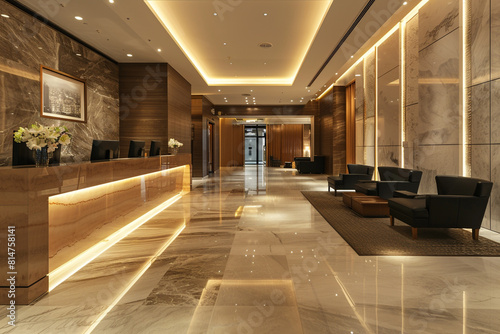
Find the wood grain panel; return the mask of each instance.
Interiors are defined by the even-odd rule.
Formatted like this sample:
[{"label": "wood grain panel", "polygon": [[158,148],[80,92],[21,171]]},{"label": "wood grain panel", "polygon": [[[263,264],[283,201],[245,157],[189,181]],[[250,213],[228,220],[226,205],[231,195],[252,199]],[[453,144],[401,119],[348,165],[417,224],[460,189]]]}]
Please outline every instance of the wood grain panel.
[{"label": "wood grain panel", "polygon": [[282,141],[281,160],[285,162],[292,162],[295,157],[299,157],[303,156],[303,124],[284,124],[283,127]]},{"label": "wood grain panel", "polygon": [[336,175],[337,174],[346,172],[346,88],[342,86],[335,86],[332,91],[333,93],[333,126],[332,130],[333,136],[333,146],[332,173]]},{"label": "wood grain panel", "polygon": [[243,166],[244,162],[244,125],[233,125],[233,119],[221,118],[220,121],[220,167],[239,166]]},{"label": "wood grain panel", "polygon": [[329,174],[333,174],[333,166],[332,168],[333,160],[333,92],[331,91],[325,95],[320,101],[320,115],[318,120],[319,126],[319,144],[316,152],[319,152],[319,155],[325,156],[325,173]]},{"label": "wood grain panel", "polygon": [[212,114],[211,110],[214,106],[206,97],[199,95],[192,95],[192,116],[192,124],[194,127],[194,137],[192,142],[193,166],[193,176],[199,177],[203,177],[209,174],[208,169],[208,122],[210,122],[214,125],[213,142],[213,146],[214,150],[213,154],[214,162],[214,171],[219,170],[219,143],[218,139],[219,125],[218,117]]},{"label": "wood grain panel", "polygon": [[141,140],[146,141],[146,148],[150,148],[150,140],[158,140],[162,142],[162,152],[166,154],[167,150],[168,132],[167,133],[168,122],[168,115],[167,110],[168,106],[167,97],[167,64],[152,64],[135,63],[131,64],[119,64],[119,70],[120,112],[120,157],[127,157],[130,140]]},{"label": "wood grain panel", "polygon": [[168,103],[168,127],[167,132],[169,138],[174,138],[183,143],[183,146],[180,148],[179,153],[191,153],[191,84],[186,80],[172,67],[168,65],[167,97]]}]

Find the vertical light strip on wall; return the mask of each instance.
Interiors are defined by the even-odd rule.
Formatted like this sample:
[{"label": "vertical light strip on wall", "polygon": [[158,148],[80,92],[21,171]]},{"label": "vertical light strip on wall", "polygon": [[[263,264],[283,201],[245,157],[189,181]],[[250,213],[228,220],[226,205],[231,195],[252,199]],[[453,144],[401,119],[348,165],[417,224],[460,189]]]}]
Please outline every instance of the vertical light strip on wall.
[{"label": "vertical light strip on wall", "polygon": [[[374,137],[375,135],[374,142],[374,167],[376,172],[378,168],[378,46],[376,46],[375,49],[375,87],[374,102],[375,106],[374,117]],[[375,180],[378,180],[378,176],[377,178],[378,173],[374,173],[375,175]]]},{"label": "vertical light strip on wall", "polygon": [[404,144],[406,140],[405,123],[405,111],[406,107],[405,90],[405,70],[406,42],[406,38],[405,34],[406,28],[406,22],[402,22],[400,25],[400,81],[400,104],[401,108],[400,119],[400,145],[401,143],[400,152],[400,165],[403,169],[405,167]]},{"label": "vertical light strip on wall", "polygon": [[469,41],[468,10],[469,0],[463,0],[462,3],[462,76],[462,148],[462,176],[471,176],[470,156],[469,143],[470,143],[469,136],[470,136],[469,129],[469,115],[468,111],[469,101],[468,87],[467,87],[469,80],[469,68],[468,55]]}]

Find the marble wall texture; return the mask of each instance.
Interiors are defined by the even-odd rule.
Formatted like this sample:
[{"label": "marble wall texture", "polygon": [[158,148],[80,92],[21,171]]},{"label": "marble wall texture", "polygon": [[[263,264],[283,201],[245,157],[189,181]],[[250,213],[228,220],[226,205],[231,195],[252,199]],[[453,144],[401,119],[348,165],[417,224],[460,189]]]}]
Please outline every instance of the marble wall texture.
[{"label": "marble wall texture", "polygon": [[[47,125],[66,125],[74,136],[71,145],[63,149],[61,157],[62,161],[82,161],[89,160],[92,141],[93,138],[119,140],[118,65],[99,55],[63,34],[53,29],[4,1],[0,1],[0,12],[7,14],[10,18],[0,17],[0,166],[10,164],[12,152],[12,132],[22,126],[26,127],[35,122]],[[87,86],[87,123],[82,123],[55,120],[40,117],[40,64],[86,80]]]},{"label": "marble wall texture", "polygon": [[470,94],[470,138],[471,176],[486,179],[492,180],[494,184],[486,216],[482,226],[500,232],[500,170],[499,166],[500,142],[500,46],[498,35],[500,31],[500,2],[495,0],[475,0],[470,2],[470,27],[469,31],[470,47],[470,79],[468,83],[468,87]]}]

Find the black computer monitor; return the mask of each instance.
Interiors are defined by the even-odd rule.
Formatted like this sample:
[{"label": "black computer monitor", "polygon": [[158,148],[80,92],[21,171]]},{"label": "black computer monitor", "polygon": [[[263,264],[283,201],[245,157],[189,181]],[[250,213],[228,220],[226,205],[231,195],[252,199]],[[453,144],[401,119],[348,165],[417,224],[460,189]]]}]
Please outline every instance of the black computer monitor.
[{"label": "black computer monitor", "polygon": [[149,155],[152,156],[156,156],[161,155],[161,141],[156,141],[152,140],[151,142],[150,151]]},{"label": "black computer monitor", "polygon": [[144,156],[143,152],[144,152],[145,143],[146,142],[142,141],[131,140],[130,142],[129,149],[128,158],[140,157]]},{"label": "black computer monitor", "polygon": [[[35,165],[35,159],[34,161],[33,151],[28,148],[25,142],[18,143],[13,140],[12,159],[12,166],[24,166]],[[60,163],[61,149],[61,145],[53,152],[52,156],[49,161],[49,165],[55,165]]]},{"label": "black computer monitor", "polygon": [[90,160],[95,161],[111,159],[115,159],[119,157],[119,140],[93,140]]}]

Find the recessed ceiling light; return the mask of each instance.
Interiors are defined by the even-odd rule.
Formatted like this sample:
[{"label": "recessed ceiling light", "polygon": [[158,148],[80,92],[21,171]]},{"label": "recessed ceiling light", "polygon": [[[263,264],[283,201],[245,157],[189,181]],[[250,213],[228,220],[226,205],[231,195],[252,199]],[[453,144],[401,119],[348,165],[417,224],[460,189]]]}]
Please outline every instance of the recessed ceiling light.
[{"label": "recessed ceiling light", "polygon": [[250,90],[250,92],[253,92],[253,90]]},{"label": "recessed ceiling light", "polygon": [[219,15],[215,12],[212,14],[215,16]]},{"label": "recessed ceiling light", "polygon": [[310,92],[310,90],[307,91]]},{"label": "recessed ceiling light", "polygon": [[292,99],[291,102],[294,102]]},{"label": "recessed ceiling light", "polygon": [[338,73],[335,73],[335,75],[338,75]]},{"label": "recessed ceiling light", "polygon": [[230,62],[229,64],[232,65],[234,63]]},{"label": "recessed ceiling light", "polygon": [[218,89],[218,92],[221,92],[221,89]]},{"label": "recessed ceiling light", "polygon": [[402,5],[407,5],[407,1],[406,1],[402,3],[404,4]]},{"label": "recessed ceiling light", "polygon": [[268,13],[265,13],[262,15],[267,16],[268,16]]},{"label": "recessed ceiling light", "polygon": [[225,46],[227,46],[227,43],[225,42],[222,44]]},{"label": "recessed ceiling light", "polygon": [[352,54],[351,58],[355,57],[353,56]]},{"label": "recessed ceiling light", "polygon": [[108,2],[113,4],[114,2],[114,0],[108,0],[110,1]]},{"label": "recessed ceiling light", "polygon": [[127,57],[133,57],[133,55],[129,53],[128,55],[127,53]]},{"label": "recessed ceiling light", "polygon": [[159,48],[156,50],[159,52],[163,51]]},{"label": "recessed ceiling light", "polygon": [[75,55],[80,57],[82,55],[79,53],[75,53],[77,54]]},{"label": "recessed ceiling light", "polygon": [[273,45],[271,43],[267,42],[262,42],[261,44],[260,42],[258,46],[264,48],[271,48]]},{"label": "recessed ceiling light", "polygon": [[226,103],[229,101],[225,100]]},{"label": "recessed ceiling light", "polygon": [[361,74],[356,74],[355,76],[357,77],[361,77]]},{"label": "recessed ceiling light", "polygon": [[227,97],[224,97],[224,99],[227,99]]},{"label": "recessed ceiling light", "polygon": [[1,14],[1,16],[5,18],[9,18],[9,15],[5,14]]},{"label": "recessed ceiling light", "polygon": [[84,19],[80,16],[75,16],[75,19],[80,21]]},{"label": "recessed ceiling light", "polygon": [[38,49],[42,50],[43,48],[42,47],[38,47]]}]

